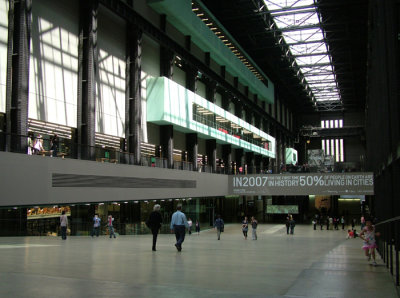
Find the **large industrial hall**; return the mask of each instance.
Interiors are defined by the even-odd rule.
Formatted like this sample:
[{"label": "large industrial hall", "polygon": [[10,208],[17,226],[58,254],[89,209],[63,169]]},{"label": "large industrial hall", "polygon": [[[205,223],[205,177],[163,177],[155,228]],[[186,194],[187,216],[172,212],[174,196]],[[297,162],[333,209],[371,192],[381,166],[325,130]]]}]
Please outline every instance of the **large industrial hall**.
[{"label": "large industrial hall", "polygon": [[382,297],[400,297],[400,182],[400,46],[400,2],[393,0],[0,0],[0,252],[0,297]]}]

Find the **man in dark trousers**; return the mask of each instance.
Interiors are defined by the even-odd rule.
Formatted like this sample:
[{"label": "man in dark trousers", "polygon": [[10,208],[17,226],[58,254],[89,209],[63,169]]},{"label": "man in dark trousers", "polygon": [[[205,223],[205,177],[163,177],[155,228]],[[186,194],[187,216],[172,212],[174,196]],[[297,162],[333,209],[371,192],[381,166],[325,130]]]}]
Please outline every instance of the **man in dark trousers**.
[{"label": "man in dark trousers", "polygon": [[161,205],[157,204],[155,206],[154,204],[153,210],[150,214],[147,223],[146,223],[151,230],[153,235],[153,240],[152,251],[156,251],[156,243],[158,234],[161,227],[162,219],[162,217],[160,213],[160,206]]},{"label": "man in dark trousers", "polygon": [[179,252],[182,250],[182,244],[184,240],[185,236],[185,228],[189,227],[185,214],[181,212],[182,206],[178,204],[177,209],[177,210],[172,216],[171,222],[170,226],[171,232],[174,232],[176,237],[176,242],[175,246]]},{"label": "man in dark trousers", "polygon": [[217,236],[219,241],[220,239],[221,232],[223,232],[224,228],[224,222],[221,218],[220,215],[217,215],[217,219],[215,220],[214,227],[217,231]]}]

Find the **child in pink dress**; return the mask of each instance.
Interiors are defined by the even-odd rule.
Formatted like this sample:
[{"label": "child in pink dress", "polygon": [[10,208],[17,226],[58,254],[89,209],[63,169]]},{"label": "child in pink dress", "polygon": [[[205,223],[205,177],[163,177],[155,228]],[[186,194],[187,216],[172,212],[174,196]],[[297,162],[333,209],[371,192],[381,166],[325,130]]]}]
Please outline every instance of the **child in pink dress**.
[{"label": "child in pink dress", "polygon": [[378,235],[380,234],[375,232],[375,228],[372,224],[372,221],[369,219],[366,220],[366,225],[362,230],[361,234],[360,232],[360,237],[363,241],[364,240],[362,248],[365,252],[365,256],[366,256],[368,261],[370,261],[372,256],[373,261],[372,265],[376,266],[375,255],[375,248],[377,247],[375,239],[375,236],[380,236]]}]

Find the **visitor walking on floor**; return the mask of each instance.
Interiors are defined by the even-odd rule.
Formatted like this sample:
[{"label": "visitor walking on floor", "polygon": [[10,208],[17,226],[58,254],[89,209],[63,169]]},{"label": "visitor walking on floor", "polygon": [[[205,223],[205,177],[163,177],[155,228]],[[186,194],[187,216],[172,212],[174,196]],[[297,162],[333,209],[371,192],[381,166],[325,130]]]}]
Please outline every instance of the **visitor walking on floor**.
[{"label": "visitor walking on floor", "polygon": [[99,218],[98,214],[95,214],[94,218],[93,219],[93,228],[91,233],[91,237],[93,237],[95,234],[97,238],[99,236],[99,232],[101,219]]},{"label": "visitor walking on floor", "polygon": [[287,234],[289,234],[290,224],[290,216],[289,214],[286,218],[286,223],[285,221],[286,227]]},{"label": "visitor walking on floor", "polygon": [[225,231],[224,230],[224,222],[220,215],[217,215],[217,217],[214,224],[214,229],[218,230],[217,231],[217,235],[219,241],[220,239],[221,232]]},{"label": "visitor walking on floor", "polygon": [[189,235],[193,234],[192,233],[191,231],[193,222],[192,222],[191,218],[188,218],[188,226],[189,224],[188,231]]},{"label": "visitor walking on floor", "polygon": [[293,216],[291,216],[290,219],[290,234],[293,235],[294,233],[295,223],[295,219],[294,221]]},{"label": "visitor walking on floor", "polygon": [[247,240],[248,226],[248,220],[246,216],[242,222],[242,230],[244,237],[245,240]]},{"label": "visitor walking on floor", "polygon": [[182,243],[184,242],[185,236],[185,228],[189,227],[185,214],[181,211],[183,206],[179,205],[178,204],[177,209],[177,210],[172,216],[171,222],[170,226],[171,232],[174,232],[176,237],[176,242],[175,246],[179,252],[182,250]]},{"label": "visitor walking on floor", "polygon": [[252,231],[252,240],[257,240],[257,227],[258,223],[254,216],[253,215],[251,219]]},{"label": "visitor walking on floor", "polygon": [[342,225],[342,230],[344,230],[345,226],[345,220],[343,215],[340,220]]},{"label": "visitor walking on floor", "polygon": [[362,215],[360,220],[361,226],[361,230],[363,230],[366,225],[366,221],[364,215]]},{"label": "visitor walking on floor", "polygon": [[66,216],[65,211],[62,211],[62,215],[60,217],[60,222],[61,234],[62,240],[66,240],[67,236],[67,231],[68,221],[67,214]]},{"label": "visitor walking on floor", "polygon": [[148,221],[146,223],[147,226],[151,229],[153,237],[152,247],[152,251],[156,251],[156,247],[157,237],[161,227],[162,221],[162,217],[160,211],[160,206],[159,204],[155,204],[153,208],[153,211],[150,213]]},{"label": "visitor walking on floor", "polygon": [[376,233],[374,225],[372,225],[372,223],[371,219],[367,219],[365,222],[365,226],[361,232],[359,236],[364,241],[363,244],[362,248],[364,251],[368,261],[372,260],[371,259],[371,255],[373,260],[372,265],[376,266],[375,253],[375,249],[377,246],[375,238],[375,236],[379,236],[379,233]]},{"label": "visitor walking on floor", "polygon": [[200,230],[200,224],[198,220],[196,220],[195,227],[195,229],[199,236]]},{"label": "visitor walking on floor", "polygon": [[111,214],[110,216],[109,214],[107,221],[107,225],[109,232],[109,238],[113,238],[112,237],[116,238],[116,236],[114,230],[113,223],[114,219]]}]

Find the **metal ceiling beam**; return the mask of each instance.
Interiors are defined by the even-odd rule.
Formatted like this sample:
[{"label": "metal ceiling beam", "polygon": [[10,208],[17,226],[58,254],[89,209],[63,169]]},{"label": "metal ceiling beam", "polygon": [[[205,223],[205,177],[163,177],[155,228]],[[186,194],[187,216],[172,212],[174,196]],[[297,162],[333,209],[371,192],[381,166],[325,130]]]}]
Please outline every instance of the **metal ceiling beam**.
[{"label": "metal ceiling beam", "polygon": [[322,72],[324,71],[316,72],[319,70],[315,69],[313,69],[307,72],[303,72],[303,74],[307,80],[307,77],[319,76],[323,76],[335,74],[339,74],[338,73],[337,71],[331,72],[332,71],[326,72],[328,71]]},{"label": "metal ceiling beam", "polygon": [[[313,4],[309,5],[293,7],[289,6],[285,7],[283,7],[280,9],[270,10],[268,11],[270,14],[282,12],[293,11],[305,9],[315,8],[314,9],[317,7]],[[271,4],[275,4],[274,3],[270,1],[266,1],[266,2],[270,2]]]},{"label": "metal ceiling beam", "polygon": [[303,30],[317,29],[321,29],[321,27],[319,23],[317,24],[312,24],[301,26],[296,26],[280,27],[276,29],[268,30],[270,32],[287,32]]},{"label": "metal ceiling beam", "polygon": [[307,64],[299,64],[297,65],[301,68],[306,67],[311,68],[316,67],[329,66],[332,64],[329,62],[325,62],[327,63],[323,63]]},{"label": "metal ceiling beam", "polygon": [[292,54],[292,57],[296,57],[294,58],[301,57],[305,57],[320,56],[324,56],[329,55],[329,52],[319,52],[317,53],[313,53],[297,54]]},{"label": "metal ceiling beam", "polygon": [[273,12],[269,11],[270,13],[273,17],[277,17],[289,15],[303,14],[306,13],[317,13],[316,8],[311,8],[313,9],[308,9],[297,11],[281,12]]},{"label": "metal ceiling beam", "polygon": [[331,93],[326,92],[322,93],[315,91],[314,90],[315,97],[318,99],[326,99],[331,98],[333,100],[339,100],[340,94],[339,94],[336,92],[329,92]]},{"label": "metal ceiling beam", "polygon": [[336,80],[329,79],[328,81],[328,79],[326,80],[320,79],[322,80],[308,80],[306,79],[309,85],[310,84],[317,84],[321,82],[328,83],[336,83]]},{"label": "metal ceiling beam", "polygon": [[300,41],[293,43],[287,43],[287,45],[292,46],[309,44],[320,43],[325,43],[325,40],[321,39],[323,40],[318,40],[304,41]]}]

